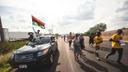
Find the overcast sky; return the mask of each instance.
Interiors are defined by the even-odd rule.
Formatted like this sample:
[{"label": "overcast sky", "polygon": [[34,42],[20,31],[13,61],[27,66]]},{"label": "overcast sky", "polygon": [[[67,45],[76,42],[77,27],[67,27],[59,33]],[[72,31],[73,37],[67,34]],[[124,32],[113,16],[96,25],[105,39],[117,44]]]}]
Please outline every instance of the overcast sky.
[{"label": "overcast sky", "polygon": [[2,19],[2,23],[4,28],[8,28],[10,32],[11,31],[25,32],[32,31],[32,24],[31,15],[33,15],[41,20],[46,23],[46,29],[44,30],[38,27],[35,27],[35,29],[40,29],[42,32],[47,33],[49,29],[53,28],[54,33],[60,33],[79,32],[85,32],[91,27],[97,24],[98,23],[102,22],[107,24],[107,30],[112,30],[124,27],[128,27],[128,0],[0,0],[0,15]]}]

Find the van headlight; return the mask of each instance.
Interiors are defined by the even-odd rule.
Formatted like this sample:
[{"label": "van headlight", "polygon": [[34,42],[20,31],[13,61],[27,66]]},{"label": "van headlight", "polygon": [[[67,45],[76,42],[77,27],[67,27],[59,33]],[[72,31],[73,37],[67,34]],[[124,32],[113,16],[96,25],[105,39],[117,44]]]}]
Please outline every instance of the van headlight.
[{"label": "van headlight", "polygon": [[37,56],[41,56],[47,54],[48,50],[48,48],[43,50],[38,52],[37,55]]}]

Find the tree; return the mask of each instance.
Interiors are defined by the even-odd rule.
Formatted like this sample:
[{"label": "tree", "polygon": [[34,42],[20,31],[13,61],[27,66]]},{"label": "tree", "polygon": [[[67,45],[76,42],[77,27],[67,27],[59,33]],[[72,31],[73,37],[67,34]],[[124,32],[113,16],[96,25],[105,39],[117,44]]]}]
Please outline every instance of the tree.
[{"label": "tree", "polygon": [[90,33],[94,33],[95,34],[97,32],[104,32],[107,28],[105,23],[100,23],[96,25],[95,26],[90,28],[87,32],[88,36]]},{"label": "tree", "polygon": [[84,36],[88,36],[88,33],[86,32],[83,33]]},{"label": "tree", "polygon": [[99,32],[104,32],[107,28],[105,23],[100,23],[96,25],[97,30],[101,31]]}]

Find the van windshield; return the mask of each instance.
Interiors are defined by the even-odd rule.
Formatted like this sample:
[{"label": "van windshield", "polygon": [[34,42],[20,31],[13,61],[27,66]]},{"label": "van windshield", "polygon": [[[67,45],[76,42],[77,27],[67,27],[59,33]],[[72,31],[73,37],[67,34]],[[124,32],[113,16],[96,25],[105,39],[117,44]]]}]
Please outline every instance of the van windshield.
[{"label": "van windshield", "polygon": [[28,45],[35,45],[46,44],[51,42],[51,38],[49,37],[41,37],[37,38],[34,38],[33,41],[28,43]]}]

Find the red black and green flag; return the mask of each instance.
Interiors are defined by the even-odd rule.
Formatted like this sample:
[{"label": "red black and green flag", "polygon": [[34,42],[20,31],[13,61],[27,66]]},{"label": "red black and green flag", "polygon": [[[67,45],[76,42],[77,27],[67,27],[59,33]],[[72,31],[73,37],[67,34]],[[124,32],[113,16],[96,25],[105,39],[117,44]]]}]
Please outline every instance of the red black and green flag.
[{"label": "red black and green flag", "polygon": [[32,17],[32,23],[34,26],[38,26],[42,28],[43,29],[45,29],[45,23],[33,16]]}]

